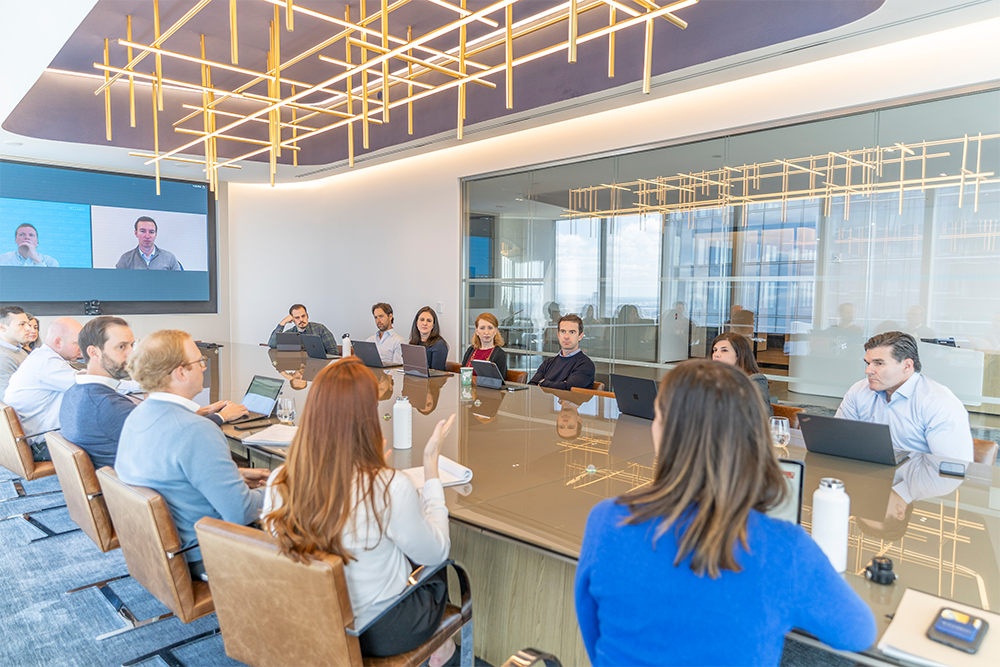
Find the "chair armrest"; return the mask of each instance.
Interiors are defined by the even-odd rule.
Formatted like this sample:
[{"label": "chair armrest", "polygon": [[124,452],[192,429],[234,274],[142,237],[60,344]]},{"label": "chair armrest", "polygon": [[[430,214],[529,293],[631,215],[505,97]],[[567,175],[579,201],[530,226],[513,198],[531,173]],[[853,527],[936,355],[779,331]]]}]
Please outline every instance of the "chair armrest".
[{"label": "chair armrest", "polygon": [[195,543],[187,547],[180,549],[176,551],[167,551],[166,554],[167,558],[170,559],[183,554],[199,547],[198,543],[196,541]]},{"label": "chair armrest", "polygon": [[[414,571],[415,579],[412,573],[407,586],[393,603],[361,628],[355,629],[353,623],[344,629],[349,635],[357,637],[362,634],[390,610],[399,604],[417,589],[420,584],[430,577],[449,565],[453,566],[459,574],[459,578],[463,595],[463,617],[465,606],[465,591],[468,585],[468,576],[450,559],[436,566],[421,566]],[[469,606],[471,614],[471,591],[469,592],[470,600]]]},{"label": "chair armrest", "polygon": [[26,434],[15,438],[16,441],[25,440],[39,436],[51,432],[57,432],[61,430],[61,428],[56,428],[40,432],[31,434]]}]

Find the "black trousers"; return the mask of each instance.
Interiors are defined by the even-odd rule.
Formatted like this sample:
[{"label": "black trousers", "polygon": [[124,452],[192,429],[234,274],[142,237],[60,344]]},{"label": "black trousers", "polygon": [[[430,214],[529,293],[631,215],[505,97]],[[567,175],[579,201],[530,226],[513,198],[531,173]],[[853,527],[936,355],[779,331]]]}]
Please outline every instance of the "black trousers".
[{"label": "black trousers", "polygon": [[423,582],[401,602],[391,609],[359,637],[361,651],[364,656],[375,657],[383,657],[397,655],[414,649],[428,641],[440,625],[448,601],[446,567]]}]

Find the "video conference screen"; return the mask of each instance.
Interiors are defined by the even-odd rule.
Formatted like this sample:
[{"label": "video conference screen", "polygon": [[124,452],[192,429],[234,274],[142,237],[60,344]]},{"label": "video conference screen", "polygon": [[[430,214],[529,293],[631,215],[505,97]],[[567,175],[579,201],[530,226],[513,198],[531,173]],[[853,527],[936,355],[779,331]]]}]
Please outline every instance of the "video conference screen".
[{"label": "video conference screen", "polygon": [[206,184],[162,179],[159,197],[152,178],[4,161],[0,161],[0,303],[39,304],[98,300],[112,311],[114,302],[133,302],[129,312],[145,312],[135,303],[160,303],[147,312],[163,312],[170,302],[185,302],[194,308],[177,307],[173,312],[205,312],[204,305],[213,299],[214,262],[214,217]]}]

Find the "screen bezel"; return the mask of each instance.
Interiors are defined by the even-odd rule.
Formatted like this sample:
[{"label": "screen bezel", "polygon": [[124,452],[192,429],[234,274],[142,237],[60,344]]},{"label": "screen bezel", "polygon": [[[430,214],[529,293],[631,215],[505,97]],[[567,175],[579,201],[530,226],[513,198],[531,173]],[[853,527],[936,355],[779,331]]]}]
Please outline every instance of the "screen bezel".
[{"label": "screen bezel", "polygon": [[[206,187],[207,207],[207,224],[209,299],[205,301],[101,301],[100,307],[104,315],[218,314],[218,228],[217,209],[214,193]],[[6,305],[18,305],[34,315],[51,316],[77,315],[86,316],[86,305],[80,301],[17,301]],[[114,171],[58,165],[41,161],[27,161],[2,158],[0,163],[35,166],[79,172],[112,175],[155,181],[155,177]],[[160,181],[192,185],[207,185],[207,181],[160,177]]]}]

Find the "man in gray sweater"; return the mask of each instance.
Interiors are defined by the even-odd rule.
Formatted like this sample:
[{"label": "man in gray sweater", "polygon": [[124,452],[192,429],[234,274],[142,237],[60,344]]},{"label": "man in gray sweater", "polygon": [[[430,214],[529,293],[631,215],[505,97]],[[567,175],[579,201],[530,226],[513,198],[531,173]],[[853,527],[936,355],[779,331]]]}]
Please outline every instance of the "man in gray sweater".
[{"label": "man in gray sweater", "polygon": [[0,309],[0,399],[2,399],[7,388],[10,378],[28,354],[23,345],[29,341],[29,320],[24,310],[18,306],[5,306]]}]

